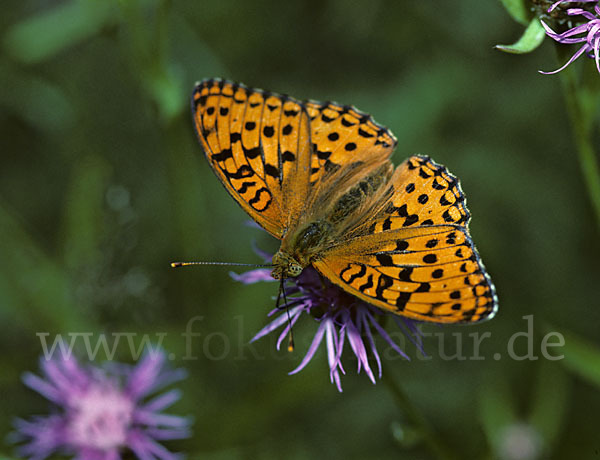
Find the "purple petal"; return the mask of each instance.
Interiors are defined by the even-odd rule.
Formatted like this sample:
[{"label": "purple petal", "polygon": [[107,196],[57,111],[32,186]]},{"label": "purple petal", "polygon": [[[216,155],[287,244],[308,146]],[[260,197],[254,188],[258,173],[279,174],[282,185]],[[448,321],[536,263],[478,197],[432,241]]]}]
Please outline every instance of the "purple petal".
[{"label": "purple petal", "polygon": [[408,360],[410,359],[398,346],[391,338],[387,333],[369,313],[370,324],[371,323],[386,342],[399,354]]},{"label": "purple petal", "polygon": [[166,440],[185,439],[191,437],[192,433],[188,428],[175,429],[157,428],[148,428],[144,431],[152,438],[158,440]]},{"label": "purple petal", "polygon": [[324,320],[326,328],[326,339],[328,360],[330,368],[330,378],[331,382],[336,384],[339,392],[343,392],[341,384],[339,373],[337,367],[337,353],[334,336],[335,334],[335,330],[332,319],[328,319]]},{"label": "purple petal", "polygon": [[382,369],[381,360],[377,351],[376,347],[366,315],[363,310],[361,313],[360,320],[363,326],[363,328],[367,336],[371,350],[376,360],[378,367],[378,373],[380,379],[382,375]]},{"label": "purple petal", "polygon": [[180,390],[174,389],[156,397],[143,406],[144,411],[161,411],[170,406],[180,399],[182,395]]},{"label": "purple petal", "polygon": [[155,442],[151,439],[148,439],[147,447],[149,452],[161,460],[176,460],[180,459],[180,456],[170,452],[163,446]]},{"label": "purple petal", "polygon": [[64,373],[60,366],[64,362],[57,360],[50,361],[44,361],[42,366],[44,372],[50,381],[56,388],[58,392],[64,395],[70,393],[68,392],[74,388],[74,382]]},{"label": "purple petal", "polygon": [[578,28],[571,29],[563,33],[559,34],[553,31],[545,22],[541,20],[540,22],[545,30],[547,35],[559,42],[567,44],[578,43],[585,41],[585,38],[566,38],[571,35],[575,35],[584,32],[588,29],[584,26],[579,26],[583,29],[581,31],[577,31]]},{"label": "purple petal", "polygon": [[253,251],[261,257],[264,261],[265,262],[271,262],[272,260],[272,255],[268,252],[264,251],[257,246],[255,240],[252,240],[251,244]]},{"label": "purple petal", "polygon": [[253,220],[246,220],[244,223],[245,226],[262,230],[264,229],[255,221]]},{"label": "purple petal", "polygon": [[[300,316],[302,312],[302,307],[297,307],[294,311],[289,313],[289,321],[288,323],[279,336],[276,344],[276,348],[279,352],[281,343],[288,334],[297,321]],[[285,316],[287,320],[287,312]]]},{"label": "purple petal", "polygon": [[548,12],[551,12],[562,3],[581,3],[596,2],[599,0],[559,0],[552,4],[550,8],[549,7]]},{"label": "purple petal", "polygon": [[537,71],[540,73],[548,75],[551,74],[555,74],[563,70],[586,51],[587,45],[583,45],[567,62],[563,66],[558,69],[554,71]]},{"label": "purple petal", "polygon": [[90,377],[80,365],[75,357],[69,356],[61,361],[64,370],[72,384],[82,387],[87,386],[90,381]]},{"label": "purple petal", "polygon": [[288,375],[292,375],[297,373],[303,369],[313,357],[321,342],[323,338],[325,331],[326,325],[323,321],[319,326],[311,344],[305,356],[302,361],[297,368],[288,373]]},{"label": "purple petal", "polygon": [[361,364],[364,368],[366,373],[371,381],[375,384],[376,382],[373,374],[370,368],[366,349],[360,333],[356,328],[354,324],[350,321],[346,323],[348,328],[348,340],[352,349],[354,353],[358,359],[358,372],[360,372]]},{"label": "purple petal", "polygon": [[150,439],[138,430],[138,431],[131,433],[128,438],[128,447],[132,450],[139,460],[156,460],[152,454],[149,450],[149,444],[151,441]]},{"label": "purple petal", "polygon": [[567,11],[567,14],[570,16],[579,15],[583,16],[590,21],[592,21],[596,20],[596,18],[593,13],[589,12],[586,10],[579,8],[572,8]]},{"label": "purple petal", "polygon": [[126,392],[135,398],[138,398],[147,395],[155,385],[157,377],[165,361],[166,357],[165,352],[160,352],[156,353],[148,353],[144,355],[142,359],[133,369],[128,379],[126,387]]},{"label": "purple petal", "polygon": [[420,331],[414,322],[410,320],[406,321],[402,318],[394,316],[394,320],[397,325],[402,331],[407,338],[417,347],[422,354],[426,356],[423,346],[422,337]]},{"label": "purple petal", "polygon": [[[249,342],[251,343],[270,333],[278,328],[287,322],[287,315],[284,311],[284,313],[261,329]],[[300,309],[301,311],[304,306],[300,305],[289,310],[291,316],[295,315]]]},{"label": "purple petal", "polygon": [[17,442],[31,438],[29,443],[18,447],[17,450],[21,456],[33,459],[44,459],[56,451],[65,442],[63,417],[57,416],[51,416],[49,417],[37,417],[32,421],[28,421],[20,419],[15,420],[14,424],[17,431],[13,437]]},{"label": "purple petal", "polygon": [[234,272],[229,273],[232,278],[237,281],[241,282],[245,284],[251,284],[259,282],[272,282],[277,281],[271,275],[271,269],[255,269],[244,273],[238,274]]},{"label": "purple petal", "polygon": [[159,426],[179,428],[186,428],[189,424],[189,418],[178,416],[153,412],[140,409],[135,412],[134,417],[134,421],[150,426]]},{"label": "purple petal", "polygon": [[600,36],[596,38],[594,45],[595,60],[597,69],[600,74]]},{"label": "purple petal", "polygon": [[345,371],[341,362],[341,358],[345,341],[346,330],[346,326],[344,325],[340,328],[339,335],[337,332],[335,327],[335,323],[336,322],[332,321],[331,326],[334,343],[334,347],[337,349],[335,365],[344,375]]},{"label": "purple petal", "polygon": [[22,380],[24,384],[33,390],[37,392],[49,400],[59,404],[64,400],[62,394],[53,386],[41,378],[34,374],[28,372],[23,375]]}]

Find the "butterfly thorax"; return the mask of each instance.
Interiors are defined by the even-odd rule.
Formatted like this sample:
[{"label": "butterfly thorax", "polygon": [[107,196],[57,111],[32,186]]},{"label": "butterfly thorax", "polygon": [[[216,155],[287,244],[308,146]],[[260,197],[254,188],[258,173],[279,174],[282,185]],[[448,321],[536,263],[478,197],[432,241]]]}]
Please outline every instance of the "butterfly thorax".
[{"label": "butterfly thorax", "polygon": [[300,276],[303,269],[314,261],[332,239],[333,235],[333,228],[331,223],[326,220],[318,220],[309,223],[294,231],[284,237],[280,248],[277,253],[273,256],[272,262],[275,267],[272,272],[272,276],[276,279]]},{"label": "butterfly thorax", "polygon": [[[329,247],[339,240],[340,234],[348,234],[348,228],[356,225],[369,207],[364,205],[373,202],[378,192],[390,177],[392,169],[390,163],[386,163],[330,201],[326,200],[318,201],[314,206],[319,217],[299,224],[297,228],[289,230],[283,238],[279,251],[274,255],[272,276],[276,279],[298,276],[304,268],[319,259]],[[328,198],[332,195],[326,190],[323,195]]]}]

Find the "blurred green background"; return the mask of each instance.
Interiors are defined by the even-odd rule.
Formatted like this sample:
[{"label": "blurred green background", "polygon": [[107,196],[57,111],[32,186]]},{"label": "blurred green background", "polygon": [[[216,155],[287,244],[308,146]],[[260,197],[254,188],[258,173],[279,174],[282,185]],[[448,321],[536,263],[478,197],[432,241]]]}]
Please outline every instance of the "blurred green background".
[{"label": "blurred green background", "polygon": [[[240,458],[434,458],[432,442],[449,458],[599,458],[600,390],[598,232],[582,179],[557,76],[539,76],[537,69],[553,70],[558,64],[548,41],[532,55],[512,56],[493,50],[494,44],[515,41],[523,30],[497,2],[440,2],[311,0],[307,1],[56,1],[6,1],[0,19],[0,137],[2,156],[0,179],[0,385],[2,439],[11,429],[12,417],[47,413],[47,401],[19,383],[22,372],[36,371],[42,349],[37,334],[106,333],[131,332],[164,336],[163,347],[174,354],[173,365],[187,368],[190,376],[181,386],[185,396],[170,412],[195,416],[194,438],[166,444],[195,458],[219,459]],[[298,376],[287,375],[300,361],[317,326],[307,318],[295,329],[298,350],[275,352],[273,337],[248,346],[247,342],[265,323],[277,288],[271,284],[244,286],[231,280],[225,267],[170,270],[169,263],[178,259],[260,262],[250,244],[273,251],[278,245],[260,230],[244,225],[248,219],[214,177],[195,138],[188,102],[195,81],[216,75],[304,99],[335,100],[367,111],[397,135],[396,165],[413,152],[430,155],[460,177],[473,216],[471,231],[499,293],[500,311],[493,321],[471,327],[425,327],[425,347],[432,359],[422,359],[410,343],[405,344],[410,363],[384,351],[384,380],[373,386],[347,353],[341,395],[330,382],[324,349]],[[532,315],[531,343],[537,359],[513,360],[506,353],[513,334],[529,330],[525,315]],[[565,358],[551,362],[540,355],[542,339],[551,330],[562,333],[567,343],[550,351]],[[473,334],[492,334],[480,345],[480,359],[473,359]],[[529,352],[525,336],[513,340],[519,357]],[[188,351],[182,334],[197,315],[191,327],[196,333]],[[131,362],[130,349],[121,343],[115,358]],[[461,345],[463,359],[443,359]],[[411,407],[392,391],[400,386]],[[0,451],[10,456],[10,445]]]}]

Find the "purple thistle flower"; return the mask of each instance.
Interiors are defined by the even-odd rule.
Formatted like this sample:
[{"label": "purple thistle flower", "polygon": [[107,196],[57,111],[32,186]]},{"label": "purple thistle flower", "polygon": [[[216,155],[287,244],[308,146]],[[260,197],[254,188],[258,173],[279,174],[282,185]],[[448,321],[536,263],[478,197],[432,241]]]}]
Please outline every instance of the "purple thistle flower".
[{"label": "purple thistle flower", "polygon": [[74,357],[62,355],[58,358],[41,359],[42,377],[27,372],[23,377],[25,385],[44,396],[56,406],[54,415],[38,416],[30,420],[16,419],[15,424],[16,431],[12,435],[15,441],[23,444],[18,447],[18,454],[33,460],[42,460],[55,453],[70,455],[79,460],[120,460],[122,452],[129,450],[140,460],[174,460],[182,457],[168,451],[159,441],[190,437],[189,418],[164,414],[163,410],[175,403],[181,396],[178,390],[171,390],[147,400],[153,393],[185,377],[184,369],[164,370],[165,356],[163,352],[147,353],[135,367],[116,363],[105,367],[82,366]]},{"label": "purple thistle flower", "polygon": [[[384,316],[392,317],[401,330],[421,350],[421,337],[415,321],[385,312],[347,293],[324,278],[313,268],[309,266],[304,269],[299,277],[287,279],[285,292],[288,300],[289,322],[287,312],[281,307],[270,312],[269,316],[279,315],[253,337],[251,343],[283,326],[277,341],[277,349],[303,314],[310,314],[319,324],[309,349],[299,365],[288,374],[299,373],[311,360],[325,337],[331,382],[335,384],[338,390],[342,391],[340,373],[345,374],[341,359],[344,346],[347,342],[358,361],[358,373],[363,369],[372,382],[377,383],[369,361],[369,353],[374,359],[377,366],[377,374],[381,379],[382,371],[381,359],[377,350],[373,334],[373,329],[402,357],[410,359],[380,324],[379,319]],[[275,281],[268,270],[256,269],[240,275],[232,273],[233,278],[246,284],[262,281]],[[267,260],[271,259],[268,255],[261,254]]]},{"label": "purple thistle flower", "polygon": [[563,66],[556,70],[548,72],[538,71],[543,74],[555,74],[566,68],[570,64],[585,53],[590,58],[595,59],[597,69],[600,74],[600,6],[597,0],[562,0],[556,2],[549,8],[548,12],[552,12],[560,3],[595,3],[594,9],[595,15],[591,12],[581,8],[569,8],[566,13],[570,16],[582,16],[587,21],[582,24],[576,26],[562,33],[556,33],[543,21],[541,21],[542,25],[546,31],[546,34],[559,43],[565,44],[584,43],[579,49]]}]

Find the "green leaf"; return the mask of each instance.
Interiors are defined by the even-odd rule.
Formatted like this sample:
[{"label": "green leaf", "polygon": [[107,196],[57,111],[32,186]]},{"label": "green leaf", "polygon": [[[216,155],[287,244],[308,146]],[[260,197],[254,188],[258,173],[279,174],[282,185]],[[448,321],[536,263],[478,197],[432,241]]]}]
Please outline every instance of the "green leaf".
[{"label": "green leaf", "polygon": [[508,53],[517,54],[523,54],[528,53],[536,49],[541,44],[545,37],[545,31],[538,18],[533,18],[521,37],[517,42],[511,45],[496,45],[495,48]]},{"label": "green leaf", "polygon": [[565,339],[565,344],[563,348],[564,355],[564,359],[558,361],[563,364],[565,368],[592,384],[600,388],[600,348],[596,345],[572,333],[566,333],[563,331],[562,333]]},{"label": "green leaf", "polygon": [[528,13],[523,0],[501,0],[501,2],[510,15],[518,22],[524,25],[528,23]]},{"label": "green leaf", "polygon": [[6,49],[14,58],[29,64],[39,62],[50,58],[63,50],[97,34],[108,21],[111,16],[112,2],[105,0],[74,0],[44,11],[38,15],[26,19],[10,28],[5,36],[4,45]]}]

